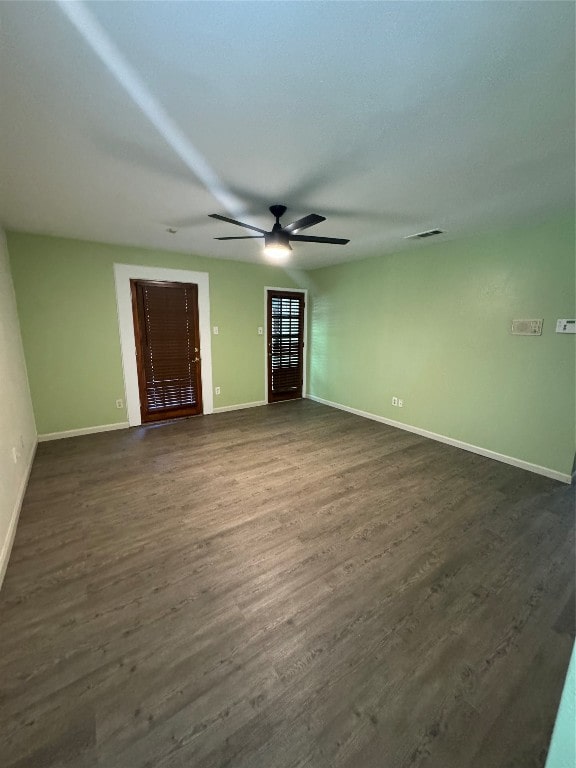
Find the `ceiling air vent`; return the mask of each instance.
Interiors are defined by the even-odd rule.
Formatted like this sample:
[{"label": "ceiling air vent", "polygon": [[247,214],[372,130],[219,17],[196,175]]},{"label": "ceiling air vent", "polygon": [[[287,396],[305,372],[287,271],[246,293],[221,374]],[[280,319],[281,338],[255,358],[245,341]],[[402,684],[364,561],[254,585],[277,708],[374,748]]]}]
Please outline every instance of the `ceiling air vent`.
[{"label": "ceiling air vent", "polygon": [[422,239],[438,235],[443,233],[443,231],[438,229],[432,229],[426,231],[410,235],[403,238],[406,239]]}]

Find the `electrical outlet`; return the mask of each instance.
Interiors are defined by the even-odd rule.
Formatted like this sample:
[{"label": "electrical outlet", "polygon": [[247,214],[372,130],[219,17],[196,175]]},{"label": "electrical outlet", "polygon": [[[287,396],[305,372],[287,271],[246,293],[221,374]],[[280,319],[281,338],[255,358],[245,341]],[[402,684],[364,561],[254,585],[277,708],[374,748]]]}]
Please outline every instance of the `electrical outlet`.
[{"label": "electrical outlet", "polygon": [[395,395],[393,398],[392,396],[392,404],[393,406],[397,406],[398,404],[398,399]]},{"label": "electrical outlet", "polygon": [[213,326],[213,334],[215,335],[219,335],[219,327],[217,326]]},{"label": "electrical outlet", "polygon": [[119,409],[123,409],[124,406],[123,399],[120,398],[116,400],[116,408]]},{"label": "electrical outlet", "polygon": [[263,327],[258,327],[258,335],[263,335]]},{"label": "electrical outlet", "polygon": [[400,399],[399,397],[398,402],[398,407],[403,407],[403,399]]},{"label": "electrical outlet", "polygon": [[12,450],[12,456],[14,464],[17,464],[20,454],[16,447],[13,447]]},{"label": "electrical outlet", "polygon": [[216,395],[220,395],[221,391],[221,389],[218,385],[216,388],[215,386],[215,393]]}]

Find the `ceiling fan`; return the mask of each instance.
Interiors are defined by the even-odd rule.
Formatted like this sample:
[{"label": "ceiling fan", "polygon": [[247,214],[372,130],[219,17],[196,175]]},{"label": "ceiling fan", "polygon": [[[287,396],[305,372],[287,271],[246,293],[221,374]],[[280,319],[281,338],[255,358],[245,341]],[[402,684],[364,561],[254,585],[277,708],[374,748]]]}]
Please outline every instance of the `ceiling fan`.
[{"label": "ceiling fan", "polygon": [[213,238],[219,240],[264,239],[265,243],[264,252],[268,255],[281,257],[287,256],[292,249],[290,245],[291,241],[304,242],[311,242],[343,245],[349,243],[348,239],[308,236],[296,234],[297,232],[315,225],[325,220],[325,217],[312,213],[283,227],[279,220],[287,210],[286,205],[276,204],[268,208],[276,220],[270,232],[251,225],[217,214],[209,214],[210,217],[240,226],[261,233],[254,236],[226,237]]}]

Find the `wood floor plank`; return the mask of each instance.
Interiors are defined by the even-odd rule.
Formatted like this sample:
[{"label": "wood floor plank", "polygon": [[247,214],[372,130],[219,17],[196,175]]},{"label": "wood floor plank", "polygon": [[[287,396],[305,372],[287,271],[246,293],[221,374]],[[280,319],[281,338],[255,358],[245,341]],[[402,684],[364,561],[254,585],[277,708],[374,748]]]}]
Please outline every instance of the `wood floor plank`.
[{"label": "wood floor plank", "polygon": [[574,636],[574,489],[506,465],[308,401],[294,402],[40,444],[38,449],[0,602],[0,750],[3,768],[379,768],[542,768]]}]

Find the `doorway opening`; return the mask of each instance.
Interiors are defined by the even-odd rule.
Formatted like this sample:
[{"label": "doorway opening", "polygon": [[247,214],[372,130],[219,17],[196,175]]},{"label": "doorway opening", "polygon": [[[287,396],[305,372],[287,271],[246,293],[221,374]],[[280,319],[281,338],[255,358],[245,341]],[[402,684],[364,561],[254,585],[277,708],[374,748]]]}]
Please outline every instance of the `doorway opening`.
[{"label": "doorway opening", "polygon": [[141,421],[145,423],[201,414],[203,410],[198,305],[198,285],[191,283],[152,281],[131,279],[131,290]]},{"label": "doorway opening", "polygon": [[268,402],[272,403],[285,400],[302,398],[304,375],[304,346],[305,294],[301,292],[267,289],[267,386]]}]

